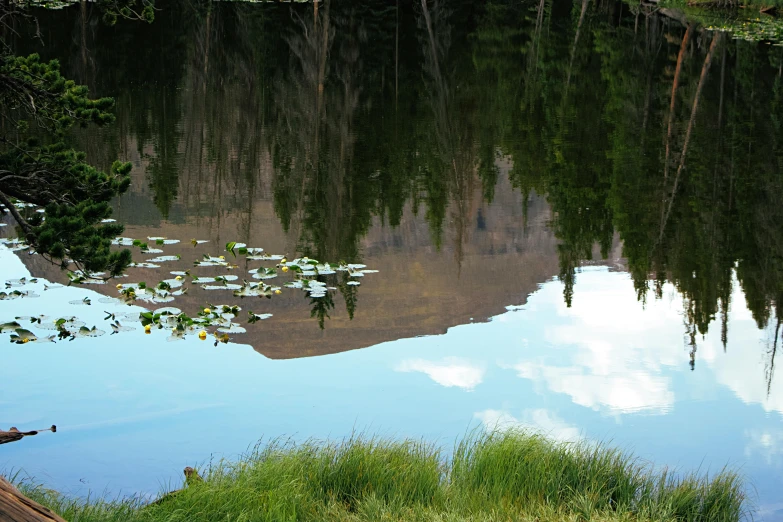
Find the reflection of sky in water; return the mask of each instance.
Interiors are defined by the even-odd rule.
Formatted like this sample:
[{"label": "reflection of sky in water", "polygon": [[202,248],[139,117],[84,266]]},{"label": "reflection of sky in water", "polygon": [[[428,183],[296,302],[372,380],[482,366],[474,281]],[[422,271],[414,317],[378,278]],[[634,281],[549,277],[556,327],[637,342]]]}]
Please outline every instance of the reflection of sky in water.
[{"label": "reflection of sky in water", "polygon": [[[90,489],[107,493],[156,492],[163,481],[178,481],[182,467],[241,452],[261,437],[341,437],[356,429],[392,436],[420,436],[449,445],[477,421],[489,426],[535,426],[565,441],[582,437],[607,440],[663,465],[716,470],[727,463],[741,468],[757,489],[765,520],[776,519],[770,511],[783,510],[783,498],[775,483],[783,474],[783,385],[778,377],[767,398],[764,363],[770,331],[758,331],[738,288],[733,297],[726,354],[717,328],[699,342],[695,371],[690,372],[679,298],[669,285],[662,300],[639,304],[627,274],[592,269],[580,274],[572,309],[564,308],[560,283],[546,283],[525,305],[494,318],[491,322],[454,327],[444,335],[399,340],[360,350],[322,357],[272,361],[241,345],[220,345],[194,340],[167,343],[161,331],[145,337],[140,329],[124,334],[52,344],[5,345],[0,375],[0,427],[38,428],[57,423],[59,431],[0,447],[0,469],[23,469],[48,485],[79,495]],[[41,289],[39,298],[0,302],[0,319],[21,315],[77,315],[88,323],[106,326],[103,312],[113,304],[63,308],[62,304],[94,293],[86,288]],[[5,250],[0,251],[0,266],[5,279],[27,275],[19,260]]]}]

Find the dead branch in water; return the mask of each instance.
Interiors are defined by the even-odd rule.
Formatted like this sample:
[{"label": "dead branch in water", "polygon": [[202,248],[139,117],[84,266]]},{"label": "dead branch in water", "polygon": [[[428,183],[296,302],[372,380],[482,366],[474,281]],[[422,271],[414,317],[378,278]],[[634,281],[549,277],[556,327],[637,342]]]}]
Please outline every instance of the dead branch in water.
[{"label": "dead branch in water", "polygon": [[0,444],[3,444],[13,442],[20,440],[26,436],[30,436],[37,435],[39,432],[46,431],[56,432],[57,426],[53,425],[49,428],[39,430],[35,430],[23,432],[18,430],[16,427],[12,427],[7,431],[0,430]]}]

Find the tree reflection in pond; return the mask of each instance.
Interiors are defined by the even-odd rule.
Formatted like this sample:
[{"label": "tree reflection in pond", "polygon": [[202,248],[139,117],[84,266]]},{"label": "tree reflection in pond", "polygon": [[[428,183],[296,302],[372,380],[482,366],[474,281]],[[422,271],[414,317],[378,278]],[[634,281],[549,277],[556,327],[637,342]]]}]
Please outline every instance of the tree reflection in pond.
[{"label": "tree reflection in pond", "polygon": [[[118,100],[118,124],[96,141],[91,133],[81,137],[93,158],[129,157],[142,167],[131,193],[118,203],[118,215],[129,224],[158,225],[153,213],[138,210],[153,201],[160,219],[177,222],[193,219],[222,231],[230,223],[232,239],[247,240],[262,219],[257,202],[270,199],[281,226],[296,237],[297,254],[356,263],[363,257],[362,243],[375,219],[396,228],[406,210],[423,213],[436,248],[448,240],[460,265],[467,239],[486,230],[484,209],[494,198],[501,165],[508,165],[510,182],[529,200],[533,194],[544,195],[552,210],[551,228],[559,241],[558,256],[566,303],[579,299],[578,272],[596,253],[605,259],[618,236],[639,301],[660,297],[664,282],[673,282],[684,300],[686,336],[694,365],[698,340],[716,323],[726,343],[729,336],[727,320],[734,273],[758,326],[779,325],[778,301],[783,293],[783,191],[781,139],[783,48],[731,39],[671,11],[669,17],[611,1],[532,0],[527,2],[414,0],[351,2],[330,0],[313,5],[184,2],[162,10],[152,26],[119,23],[114,29],[102,26],[90,6],[40,15],[45,39],[69,46],[46,45],[46,53],[60,56],[69,75]],[[326,298],[312,300],[312,315],[324,326],[339,291],[352,318],[359,300],[358,287],[338,277]],[[772,380],[778,335],[770,346],[767,379]]]}]

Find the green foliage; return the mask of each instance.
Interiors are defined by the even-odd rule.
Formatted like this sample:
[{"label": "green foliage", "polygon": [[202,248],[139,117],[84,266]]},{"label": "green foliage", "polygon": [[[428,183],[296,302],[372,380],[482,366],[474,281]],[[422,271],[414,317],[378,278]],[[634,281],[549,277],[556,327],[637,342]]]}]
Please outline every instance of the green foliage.
[{"label": "green foliage", "polygon": [[111,215],[110,200],[128,190],[130,163],[114,162],[109,172],[104,172],[87,163],[85,154],[67,146],[67,133],[73,126],[104,125],[115,120],[109,111],[114,104],[110,98],[90,99],[86,88],[62,77],[58,61],[42,62],[37,54],[24,57],[5,55],[0,62],[0,117],[4,128],[12,128],[0,136],[0,200],[9,209],[15,201],[44,207],[45,212],[24,216],[17,210],[14,215],[18,222],[22,237],[40,254],[67,267],[72,260],[79,268],[90,272],[107,271],[112,275],[120,274],[130,262],[130,251],[110,252],[110,240],[123,231],[118,224],[100,224]]},{"label": "green foliage", "polygon": [[452,458],[447,461],[439,448],[417,441],[354,437],[339,443],[273,441],[236,462],[222,461],[207,468],[203,481],[192,481],[183,489],[147,506],[137,498],[112,502],[72,500],[42,488],[22,485],[24,492],[71,520],[158,521],[268,520],[335,521],[504,521],[508,520],[571,521],[715,521],[736,522],[744,516],[747,508],[743,485],[735,474],[725,471],[711,478],[701,475],[676,476],[668,471],[657,472],[618,450],[586,444],[559,444],[534,433],[511,432],[474,435],[459,443]]},{"label": "green foliage", "polygon": [[[115,101],[110,98],[89,98],[88,88],[62,76],[58,60],[42,61],[38,54],[16,56],[8,53],[10,46],[5,31],[0,44],[0,130],[0,202],[11,211],[18,224],[21,236],[36,252],[66,268],[73,263],[83,272],[107,271],[111,275],[118,275],[131,263],[130,251],[110,251],[110,240],[123,231],[121,225],[100,223],[111,214],[110,201],[128,190],[130,163],[114,162],[107,173],[87,162],[85,153],[71,147],[69,131],[74,127],[103,126],[116,120],[111,111]],[[106,22],[114,24],[118,17],[153,22],[155,6],[151,0],[100,0],[98,4]],[[32,2],[13,2],[0,5],[0,18],[32,17],[27,11],[33,7]],[[44,214],[24,215],[15,208],[20,203],[44,208]]]},{"label": "green foliage", "polygon": [[476,495],[491,505],[510,500],[522,505],[540,502],[567,505],[580,512],[611,510],[631,513],[657,520],[739,520],[743,516],[745,497],[738,475],[724,471],[711,478],[691,474],[679,477],[666,470],[654,472],[651,466],[617,449],[586,443],[559,443],[538,435],[510,431],[478,434],[463,440],[457,447],[453,461],[451,477],[453,485],[465,495]]},{"label": "green foliage", "polygon": [[115,25],[119,17],[120,18],[142,20],[148,23],[152,23],[155,18],[155,9],[153,0],[97,0],[103,14],[103,21],[109,25]]},{"label": "green foliage", "polygon": [[107,111],[113,107],[112,98],[89,99],[86,87],[77,85],[74,81],[65,79],[60,73],[60,65],[58,61],[42,62],[36,53],[26,57],[5,55],[0,62],[0,84],[2,88],[3,117],[9,119],[17,128],[27,130],[33,123],[45,131],[60,136],[75,124],[85,126],[90,123],[101,125],[111,122],[115,118]]}]

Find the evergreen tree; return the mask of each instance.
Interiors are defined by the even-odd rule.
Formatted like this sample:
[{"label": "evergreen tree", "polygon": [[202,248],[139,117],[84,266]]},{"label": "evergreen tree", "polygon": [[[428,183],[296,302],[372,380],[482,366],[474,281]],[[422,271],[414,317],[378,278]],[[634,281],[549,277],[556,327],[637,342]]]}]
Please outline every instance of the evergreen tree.
[{"label": "evergreen tree", "polygon": [[[73,126],[105,125],[114,121],[112,98],[90,98],[87,88],[62,76],[58,60],[42,61],[38,55],[16,56],[10,53],[10,43],[3,39],[0,45],[0,202],[16,221],[21,237],[39,254],[65,268],[73,265],[84,272],[106,271],[111,275],[119,275],[131,261],[130,251],[111,251],[111,240],[122,231],[122,226],[104,221],[111,215],[110,200],[128,190],[131,164],[115,161],[106,173],[87,162],[86,154],[69,145],[69,132]],[[101,0],[100,4],[107,22],[114,23],[119,17],[153,20],[153,5],[147,0]],[[29,2],[4,2],[0,8],[0,19],[6,20],[15,17],[31,18]],[[29,212],[29,207],[43,207],[44,213]]]}]

